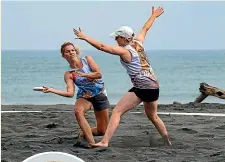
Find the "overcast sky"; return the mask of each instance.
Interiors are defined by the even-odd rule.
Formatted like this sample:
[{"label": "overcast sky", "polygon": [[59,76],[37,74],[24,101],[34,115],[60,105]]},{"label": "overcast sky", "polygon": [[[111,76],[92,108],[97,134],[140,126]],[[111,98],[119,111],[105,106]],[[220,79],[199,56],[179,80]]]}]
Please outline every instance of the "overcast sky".
[{"label": "overcast sky", "polygon": [[72,1],[67,2],[53,1],[39,1],[33,2],[29,1],[17,2],[12,2],[2,1],[2,49],[54,49],[58,50],[60,46],[63,42],[68,40],[72,41],[81,47],[81,49],[94,49],[84,41],[74,40],[72,29],[74,27],[81,27],[85,33],[103,42],[111,44],[117,44],[111,37],[110,39],[109,34],[121,25],[126,25],[131,26],[137,33],[151,14],[151,6],[160,6],[164,7],[165,13],[159,18],[155,22],[148,34],[145,43],[145,48],[154,50],[179,49],[225,49],[225,2],[165,2],[148,1],[138,2],[134,1],[128,2],[121,2],[117,1],[113,2],[93,1],[86,2]]}]

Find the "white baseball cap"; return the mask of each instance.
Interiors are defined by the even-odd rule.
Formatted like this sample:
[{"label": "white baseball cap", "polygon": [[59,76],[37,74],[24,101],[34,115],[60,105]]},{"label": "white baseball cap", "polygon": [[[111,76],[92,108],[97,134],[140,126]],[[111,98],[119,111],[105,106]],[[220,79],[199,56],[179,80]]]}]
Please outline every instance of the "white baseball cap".
[{"label": "white baseball cap", "polygon": [[117,36],[120,36],[126,38],[132,38],[134,36],[134,32],[133,29],[128,26],[122,26],[119,28],[114,32],[110,34],[110,37],[114,37],[113,38]]}]

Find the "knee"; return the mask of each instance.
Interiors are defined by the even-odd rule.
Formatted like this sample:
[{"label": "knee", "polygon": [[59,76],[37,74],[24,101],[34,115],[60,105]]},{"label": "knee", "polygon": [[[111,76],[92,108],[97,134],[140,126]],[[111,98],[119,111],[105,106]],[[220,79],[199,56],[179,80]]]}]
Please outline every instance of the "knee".
[{"label": "knee", "polygon": [[148,118],[152,121],[156,121],[158,119],[158,115],[156,114],[152,114],[148,115]]},{"label": "knee", "polygon": [[117,117],[123,116],[121,115],[123,114],[119,111],[115,109],[112,111],[112,116]]},{"label": "knee", "polygon": [[84,116],[84,114],[83,110],[80,109],[75,107],[74,110],[75,117],[78,119],[83,116]]}]

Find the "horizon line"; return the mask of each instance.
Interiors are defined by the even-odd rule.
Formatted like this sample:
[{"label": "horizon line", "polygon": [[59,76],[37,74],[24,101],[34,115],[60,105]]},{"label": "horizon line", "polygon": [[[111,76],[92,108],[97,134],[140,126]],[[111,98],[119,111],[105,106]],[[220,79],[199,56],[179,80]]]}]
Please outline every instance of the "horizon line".
[{"label": "horizon line", "polygon": [[[148,50],[155,51],[180,51],[182,50],[189,51],[193,50],[191,51],[200,51],[198,50],[204,51],[202,50],[206,51],[210,51],[214,50],[215,52],[215,50],[220,51],[218,50],[222,51],[225,50],[225,49],[146,49],[146,50],[150,51]],[[60,51],[60,49],[1,49],[1,51]],[[98,49],[94,49],[86,48],[88,49],[83,49],[80,51],[93,51]]]}]

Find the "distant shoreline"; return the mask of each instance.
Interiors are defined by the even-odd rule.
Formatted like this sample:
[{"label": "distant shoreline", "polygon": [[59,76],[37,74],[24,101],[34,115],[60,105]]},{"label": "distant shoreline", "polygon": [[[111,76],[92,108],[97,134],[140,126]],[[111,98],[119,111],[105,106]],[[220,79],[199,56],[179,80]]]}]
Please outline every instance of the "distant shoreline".
[{"label": "distant shoreline", "polygon": [[[225,49],[146,49],[146,51],[225,51]],[[3,49],[1,50],[2,52],[7,51],[59,51],[59,49]],[[96,51],[96,49],[82,49],[82,51]]]},{"label": "distant shoreline", "polygon": [[[219,103],[197,103],[189,102],[191,103],[181,104],[159,104],[158,107],[158,111],[162,111],[167,112],[169,111],[174,112],[188,112],[193,113],[191,112],[196,112],[201,111],[199,112],[216,113],[225,113],[225,104]],[[60,104],[42,105],[38,105],[26,104],[24,105],[1,105],[1,111],[49,111],[47,112],[56,111],[58,112],[63,111],[73,111],[73,109],[74,105],[70,104]],[[143,105],[139,105],[134,108],[130,111],[143,111],[144,109]],[[115,106],[115,104],[111,104],[113,105],[110,105],[109,110],[112,110]],[[220,111],[215,111],[215,110],[219,110]]]}]

